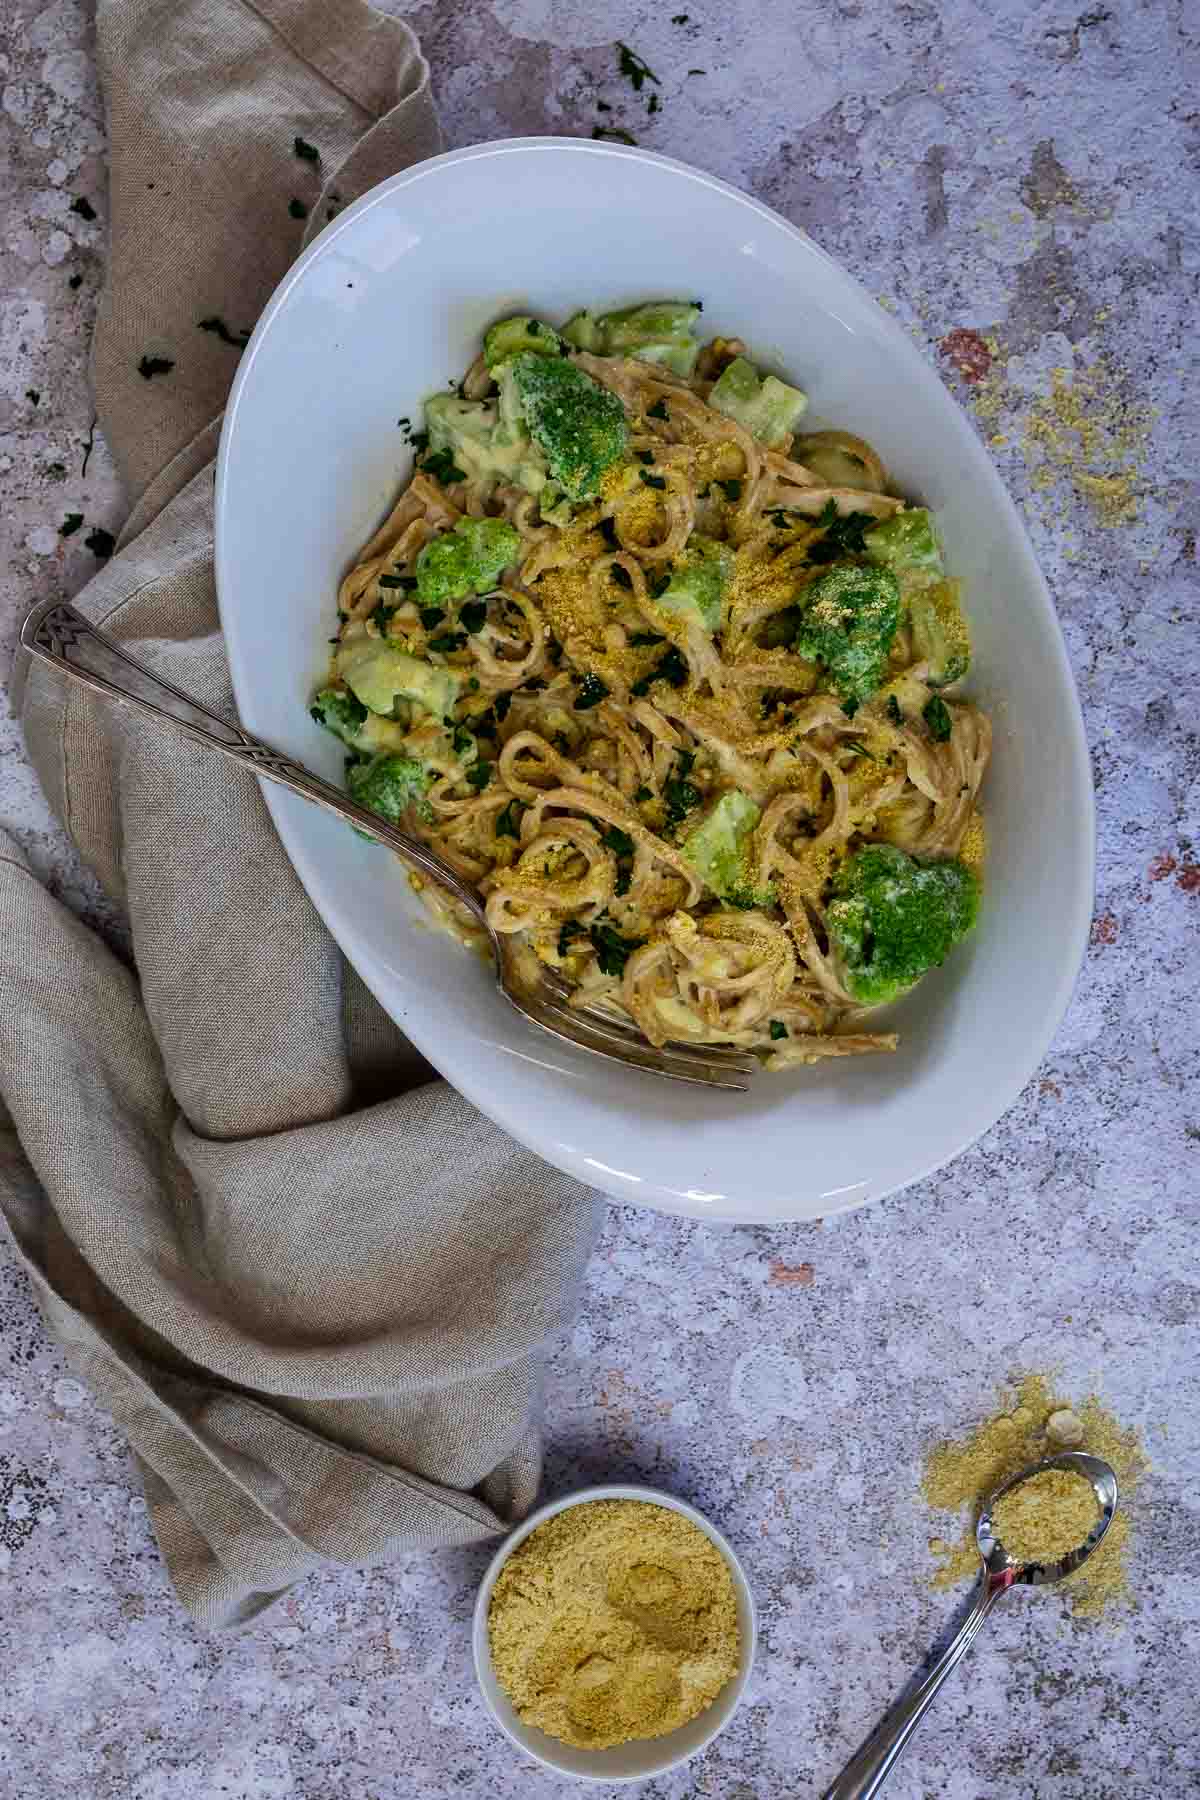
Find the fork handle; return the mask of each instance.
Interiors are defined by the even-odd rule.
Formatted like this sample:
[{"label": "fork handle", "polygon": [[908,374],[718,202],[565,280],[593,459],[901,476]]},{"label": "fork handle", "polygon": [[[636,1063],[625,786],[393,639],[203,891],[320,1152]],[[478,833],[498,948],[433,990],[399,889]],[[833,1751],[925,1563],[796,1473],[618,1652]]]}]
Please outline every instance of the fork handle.
[{"label": "fork handle", "polygon": [[180,734],[215,750],[253,775],[273,781],[357,827],[399,855],[407,864],[433,879],[482,922],[485,912],[478,894],[422,842],[357,803],[345,791],[333,786],[241,727],[211,711],[194,697],[149,669],[67,603],[51,600],[32,609],[23,622],[19,642],[28,653],[86,688],[163,721]]},{"label": "fork handle", "polygon": [[823,1800],[868,1800],[879,1792],[918,1724],[944,1682],[974,1640],[994,1604],[1008,1584],[993,1577],[985,1570],[981,1575],[970,1610],[963,1624],[916,1689],[900,1699],[887,1713],[826,1792]]}]

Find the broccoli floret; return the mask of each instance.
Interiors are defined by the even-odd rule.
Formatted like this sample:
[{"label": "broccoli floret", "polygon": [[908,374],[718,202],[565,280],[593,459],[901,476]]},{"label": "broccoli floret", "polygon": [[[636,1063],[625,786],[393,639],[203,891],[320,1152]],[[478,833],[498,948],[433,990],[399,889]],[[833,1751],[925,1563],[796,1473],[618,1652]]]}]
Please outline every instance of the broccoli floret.
[{"label": "broccoli floret", "polygon": [[704,882],[720,897],[733,905],[744,908],[771,905],[776,897],[774,887],[754,888],[748,853],[750,837],[759,820],[760,810],[755,802],[739,790],[731,789],[723,794],[701,823],[686,838],[681,847],[684,856]]},{"label": "broccoli floret", "polygon": [[538,320],[522,315],[498,321],[489,328],[484,339],[484,358],[489,370],[494,370],[514,355],[524,351],[547,356],[558,356],[562,350],[562,340],[552,328]]},{"label": "broccoli floret", "polygon": [[625,355],[667,367],[680,376],[690,376],[701,347],[692,330],[702,310],[693,303],[667,301],[645,304],[608,313],[597,318],[588,310],[575,314],[563,329],[563,337],[574,347],[600,355]]},{"label": "broccoli floret", "polygon": [[424,796],[432,778],[422,763],[410,756],[384,753],[351,765],[347,777],[349,792],[358,803],[393,823],[399,823],[408,807],[414,807],[423,818],[429,813]]},{"label": "broccoli floret", "polygon": [[715,632],[721,626],[723,597],[733,565],[732,551],[725,544],[694,534],[689,541],[685,555],[673,570],[667,586],[653,597],[658,606],[697,623],[709,632]]},{"label": "broccoli floret", "polygon": [[970,664],[970,639],[968,627],[960,604],[961,582],[947,579],[909,595],[909,609],[914,645],[920,658],[927,663],[927,681],[931,687],[942,687],[960,679],[966,674]]},{"label": "broccoli floret", "polygon": [[489,518],[463,518],[449,531],[433,539],[421,552],[415,564],[418,600],[424,605],[436,604],[483,592],[493,587],[504,569],[516,559],[520,548],[520,535],[505,519]]},{"label": "broccoli floret", "polygon": [[803,611],[794,646],[801,655],[824,663],[841,700],[858,704],[870,698],[883,681],[888,655],[900,621],[900,591],[895,575],[888,569],[839,564],[824,571],[798,595]]},{"label": "broccoli floret", "polygon": [[773,376],[761,377],[749,360],[736,356],[725,368],[709,393],[709,405],[732,419],[769,447],[783,443],[795,430],[807,406],[807,395]]},{"label": "broccoli floret", "polygon": [[866,555],[874,563],[890,567],[895,571],[922,571],[931,580],[940,579],[943,573],[943,564],[930,513],[925,508],[907,508],[874,526],[864,534],[863,542]]},{"label": "broccoli floret", "polygon": [[368,716],[368,709],[350,691],[327,688],[316,693],[310,709],[312,718],[349,746],[356,747],[361,730]]},{"label": "broccoli floret", "polygon": [[425,402],[425,418],[431,453],[448,452],[453,462],[469,478],[492,485],[500,481],[518,484],[533,494],[539,492],[546,479],[544,459],[529,438],[518,415],[514,423],[495,402],[466,401],[451,393],[440,393]]},{"label": "broccoli floret", "polygon": [[959,861],[920,864],[892,845],[869,845],[847,860],[834,879],[834,897],[825,912],[827,931],[848,993],[863,1005],[883,1004],[911,988],[927,970],[941,963],[952,947],[973,928],[978,914],[980,891],[976,877]]},{"label": "broccoli floret", "polygon": [[530,433],[546,458],[550,474],[570,499],[577,501],[596,496],[604,472],[627,453],[628,430],[624,409],[618,397],[568,362],[525,352],[512,359],[505,367],[510,370]]}]

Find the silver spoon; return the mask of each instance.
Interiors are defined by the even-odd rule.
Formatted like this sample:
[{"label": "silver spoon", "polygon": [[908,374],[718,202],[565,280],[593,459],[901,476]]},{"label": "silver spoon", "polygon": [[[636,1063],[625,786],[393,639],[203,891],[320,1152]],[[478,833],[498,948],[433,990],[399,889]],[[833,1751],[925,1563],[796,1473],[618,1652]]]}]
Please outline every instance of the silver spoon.
[{"label": "silver spoon", "polygon": [[[1039,1585],[1058,1581],[1081,1566],[1095,1551],[1111,1524],[1119,1501],[1116,1475],[1107,1461],[1081,1452],[1066,1452],[1028,1466],[998,1487],[985,1503],[977,1523],[976,1540],[983,1566],[970,1611],[959,1630],[917,1687],[897,1701],[828,1790],[823,1800],[868,1800],[880,1790],[936,1693],[973,1641],[994,1603],[1017,1583]],[[995,1505],[1004,1494],[1041,1471],[1059,1469],[1077,1472],[1090,1482],[1100,1509],[1099,1518],[1083,1544],[1053,1563],[1021,1562],[1010,1556],[994,1532],[992,1517]]]}]

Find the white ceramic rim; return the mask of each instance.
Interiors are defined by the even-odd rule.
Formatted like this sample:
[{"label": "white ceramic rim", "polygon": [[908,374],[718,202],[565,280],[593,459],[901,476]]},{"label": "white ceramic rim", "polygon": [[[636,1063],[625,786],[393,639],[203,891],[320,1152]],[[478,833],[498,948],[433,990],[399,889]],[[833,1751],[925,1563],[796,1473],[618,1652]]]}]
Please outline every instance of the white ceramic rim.
[{"label": "white ceramic rim", "polygon": [[[524,1755],[559,1774],[598,1784],[646,1781],[680,1766],[705,1750],[732,1719],[742,1699],[753,1668],[757,1641],[757,1620],[752,1589],[737,1554],[719,1529],[690,1503],[664,1491],[635,1484],[596,1485],[547,1503],[533,1512],[502,1542],[481,1581],[473,1615],[472,1646],[477,1684],[489,1715],[508,1740]],[[566,1768],[554,1758],[552,1747],[544,1755],[517,1736],[495,1704],[484,1682],[482,1669],[492,1670],[487,1625],[491,1596],[499,1572],[515,1549],[544,1521],[572,1507],[602,1499],[626,1499],[669,1508],[682,1514],[706,1534],[727,1561],[738,1597],[741,1634],[738,1672],[718,1699],[727,1698],[727,1709],[700,1740],[684,1753],[643,1772],[620,1775],[608,1773],[589,1774]],[[643,1740],[648,1745],[666,1745],[673,1733],[660,1738]],[[549,1747],[555,1741],[539,1732]]]},{"label": "white ceramic rim", "polygon": [[[939,379],[904,332],[855,277],[792,222],[735,186],[681,161],[641,149],[552,136],[512,138],[463,148],[423,161],[379,183],[344,210],[310,244],[282,280],[257,323],[232,385],[220,437],[215,495],[215,565],[218,605],[225,625],[222,595],[234,591],[221,525],[227,495],[228,447],[261,340],[308,269],[357,218],[395,193],[450,165],[544,149],[659,165],[723,195],[804,245],[862,297],[895,352],[898,366],[922,381]],[[1041,1028],[1030,1033],[1024,1065],[993,1089],[988,1119],[978,1120],[890,1185],[822,1193],[819,1216],[829,1217],[912,1187],[956,1159],[1008,1111],[1045,1057],[1070,1002],[1086,952],[1094,903],[1096,827],[1094,795],[1089,775],[1076,796],[1085,812],[1075,823],[1085,846],[1064,908],[1070,955],[1062,958],[1043,1011]],[[946,430],[978,469],[983,496],[1009,526],[1014,549],[1045,620],[1047,653],[1053,658],[1064,705],[1061,723],[1071,761],[1090,772],[1090,757],[1078,693],[1053,601],[1017,509],[961,407],[947,391]],[[585,1147],[549,1146],[530,1126],[530,1116],[517,1094],[477,1079],[469,1064],[457,1064],[448,1079],[469,1101],[516,1140],[593,1188],[597,1170]],[[610,1197],[682,1216],[729,1224],[779,1223],[816,1216],[809,1207],[789,1215],[757,1213],[742,1200],[725,1205],[707,1199],[702,1208],[658,1182],[607,1190]],[[317,872],[283,816],[282,792],[260,777],[260,787],[282,843],[311,897]],[[350,930],[319,906],[327,929],[387,1012],[392,1010],[384,983],[359,964]],[[233,686],[240,714],[253,682],[226,632]],[[436,1032],[421,1031],[408,1019],[403,1026],[419,1049],[439,1068]]]}]

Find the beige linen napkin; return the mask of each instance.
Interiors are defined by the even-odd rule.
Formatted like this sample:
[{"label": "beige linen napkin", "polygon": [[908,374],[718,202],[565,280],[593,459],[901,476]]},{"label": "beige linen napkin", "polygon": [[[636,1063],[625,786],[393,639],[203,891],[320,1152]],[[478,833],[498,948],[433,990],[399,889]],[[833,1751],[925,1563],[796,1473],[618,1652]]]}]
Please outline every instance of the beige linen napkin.
[{"label": "beige linen napkin", "polygon": [[[61,683],[41,666],[17,671],[27,744],[53,806],[130,922],[135,974],[40,888],[11,844],[0,842],[0,1206],[55,1334],[137,1451],[157,1536],[181,1598],[202,1624],[222,1627],[252,1618],[311,1569],[487,1537],[533,1503],[541,1458],[535,1414],[544,1345],[567,1322],[597,1221],[595,1197],[508,1140],[430,1071],[340,958],[283,855],[257,787],[218,758]],[[250,325],[300,245],[302,204],[309,234],[375,180],[439,148],[425,65],[408,28],[349,0],[101,0],[97,28],[112,147],[112,261],[93,353],[98,413],[135,503],[119,551],[78,600],[82,610],[210,705],[233,712],[212,583],[212,453],[236,353],[197,321],[219,316],[234,333]],[[137,371],[145,354],[174,364],[149,380]],[[296,136],[319,150],[319,163],[296,156]]]}]

